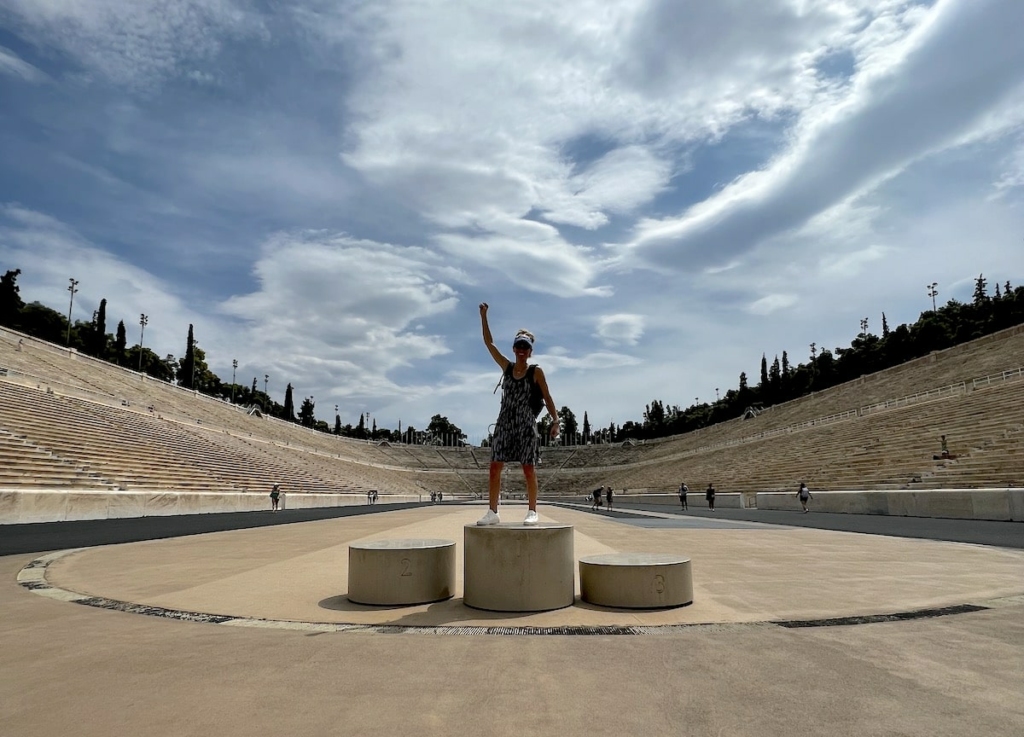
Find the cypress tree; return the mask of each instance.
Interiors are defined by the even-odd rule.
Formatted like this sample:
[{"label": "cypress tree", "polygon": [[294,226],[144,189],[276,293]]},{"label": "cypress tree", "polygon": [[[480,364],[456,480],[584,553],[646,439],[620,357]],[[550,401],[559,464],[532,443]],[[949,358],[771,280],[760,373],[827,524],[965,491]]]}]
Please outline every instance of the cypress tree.
[{"label": "cypress tree", "polygon": [[194,373],[193,369],[195,360],[194,351],[194,335],[193,324],[189,324],[186,351],[184,357],[179,364],[177,374],[177,381],[180,386],[184,386],[187,382],[190,388],[193,388],[194,378]]},{"label": "cypress tree", "polygon": [[125,355],[127,341],[126,330],[123,320],[120,320],[118,324],[114,346],[114,357],[115,361],[119,366]]},{"label": "cypress tree", "polygon": [[106,331],[106,309],[107,301],[104,297],[101,301],[95,317],[94,325],[93,354],[98,357],[103,357],[106,353],[106,342],[107,338]]},{"label": "cypress tree", "polygon": [[769,383],[773,393],[778,392],[781,386],[781,374],[779,358],[776,356],[773,362],[769,375]]},{"label": "cypress tree", "polygon": [[768,388],[769,381],[767,363],[765,354],[763,352],[762,356],[760,376],[760,388],[764,389]]},{"label": "cypress tree", "polygon": [[887,321],[885,313],[883,311],[882,316],[882,329],[883,339],[886,338],[890,335],[890,330]]},{"label": "cypress tree", "polygon": [[287,384],[283,410],[283,419],[294,422],[295,420],[293,396],[293,389],[291,383]]}]

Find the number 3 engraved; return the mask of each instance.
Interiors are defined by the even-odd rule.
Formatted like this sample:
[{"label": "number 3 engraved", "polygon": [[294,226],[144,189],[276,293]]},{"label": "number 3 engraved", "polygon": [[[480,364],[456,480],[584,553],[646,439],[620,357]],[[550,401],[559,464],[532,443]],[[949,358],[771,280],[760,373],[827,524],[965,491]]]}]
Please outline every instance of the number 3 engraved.
[{"label": "number 3 engraved", "polygon": [[653,588],[656,593],[660,594],[664,593],[665,589],[665,578],[661,575],[655,575],[654,578]]}]

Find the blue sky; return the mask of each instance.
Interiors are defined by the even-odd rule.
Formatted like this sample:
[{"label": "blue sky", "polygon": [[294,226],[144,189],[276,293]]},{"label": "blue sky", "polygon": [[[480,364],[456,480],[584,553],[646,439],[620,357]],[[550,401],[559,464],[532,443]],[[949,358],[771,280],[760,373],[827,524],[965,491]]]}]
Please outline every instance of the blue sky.
[{"label": "blue sky", "polygon": [[251,2],[236,0],[0,0],[0,269],[22,268],[22,295],[61,308],[71,275],[81,282],[74,315],[86,319],[105,297],[111,329],[122,318],[137,342],[139,313],[150,315],[145,342],[160,354],[182,355],[189,322],[215,371],[226,380],[237,357],[240,383],[267,373],[276,398],[291,381],[298,396],[315,396],[318,417],[332,422],[336,403],[346,423],[367,410],[381,426],[424,425],[435,412],[446,415],[478,441],[497,413],[496,369],[480,341],[477,304],[487,300],[500,346],[524,326],[539,336],[534,359],[546,369],[556,402],[599,425],[635,419],[653,398],[684,406],[735,386],[741,370],[756,380],[762,351],[805,361],[809,346],[847,346],[865,316],[877,332],[883,310],[893,327],[931,306],[924,285],[938,281],[940,299],[969,299],[975,275],[1024,282],[1024,8],[1019,0],[728,0],[449,2],[416,0]]}]

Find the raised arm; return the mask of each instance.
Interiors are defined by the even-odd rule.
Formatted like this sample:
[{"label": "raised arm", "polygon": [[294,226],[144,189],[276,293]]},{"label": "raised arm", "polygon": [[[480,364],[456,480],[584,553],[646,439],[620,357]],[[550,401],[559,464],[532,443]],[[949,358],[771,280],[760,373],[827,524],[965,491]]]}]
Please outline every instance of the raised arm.
[{"label": "raised arm", "polygon": [[487,318],[487,312],[489,307],[487,303],[481,303],[479,307],[480,312],[483,340],[492,357],[504,373],[510,362],[510,360],[503,355],[494,344]]},{"label": "raised arm", "polygon": [[542,369],[538,366],[535,370],[534,379],[541,388],[547,410],[552,419],[550,434],[552,438],[558,437],[559,431],[559,419],[556,406],[550,394],[546,379]]}]

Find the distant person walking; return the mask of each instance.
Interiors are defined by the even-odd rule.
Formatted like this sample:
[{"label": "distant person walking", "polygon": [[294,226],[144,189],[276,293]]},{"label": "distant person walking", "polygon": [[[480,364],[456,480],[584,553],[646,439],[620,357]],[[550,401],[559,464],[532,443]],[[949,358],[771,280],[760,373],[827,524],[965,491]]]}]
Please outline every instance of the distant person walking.
[{"label": "distant person walking", "polygon": [[270,493],[270,497],[272,506],[272,511],[279,511],[280,488],[280,484],[274,484]]},{"label": "distant person walking", "polygon": [[594,511],[598,510],[600,508],[602,501],[602,488],[600,487],[594,490],[591,494],[591,499],[592,503],[591,510]]},{"label": "distant person walking", "polygon": [[680,484],[678,493],[682,511],[688,511],[688,502],[687,498],[688,494],[688,485],[684,482]]},{"label": "distant person walking", "polygon": [[483,340],[492,358],[502,370],[502,398],[491,445],[491,460],[489,470],[489,510],[476,524],[491,525],[500,523],[498,511],[501,483],[501,475],[505,462],[517,462],[521,464],[527,489],[528,509],[523,525],[538,525],[537,504],[538,489],[535,466],[539,461],[539,434],[537,428],[537,418],[542,404],[546,406],[552,419],[550,433],[552,439],[559,435],[559,421],[556,406],[550,394],[544,373],[539,366],[527,364],[534,347],[534,335],[526,330],[518,330],[512,342],[514,362],[505,357],[495,345],[488,323],[488,303],[481,303],[479,307]]},{"label": "distant person walking", "polygon": [[805,482],[801,482],[797,495],[802,506],[803,513],[808,513],[808,502],[812,497]]},{"label": "distant person walking", "polygon": [[714,487],[713,483],[709,483],[705,496],[708,503],[709,509],[713,511],[715,510],[715,501],[716,491]]},{"label": "distant person walking", "polygon": [[611,486],[607,486],[605,490],[605,495],[608,509],[612,511],[614,493]]}]

